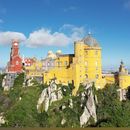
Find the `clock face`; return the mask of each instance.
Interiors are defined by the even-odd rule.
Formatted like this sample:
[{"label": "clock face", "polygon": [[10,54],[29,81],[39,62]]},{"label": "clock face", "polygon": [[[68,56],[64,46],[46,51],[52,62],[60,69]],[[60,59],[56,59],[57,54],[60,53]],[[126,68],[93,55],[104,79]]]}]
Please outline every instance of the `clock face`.
[{"label": "clock face", "polygon": [[19,45],[17,44],[19,43],[14,43],[15,46]]}]

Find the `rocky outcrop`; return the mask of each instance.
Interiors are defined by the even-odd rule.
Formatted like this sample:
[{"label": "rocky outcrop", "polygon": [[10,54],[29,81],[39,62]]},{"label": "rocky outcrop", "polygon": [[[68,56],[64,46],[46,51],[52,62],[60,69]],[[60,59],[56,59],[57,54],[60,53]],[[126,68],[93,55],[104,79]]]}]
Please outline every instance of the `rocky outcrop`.
[{"label": "rocky outcrop", "polygon": [[61,121],[61,125],[64,125],[66,122],[67,121],[63,118]]},{"label": "rocky outcrop", "polygon": [[129,90],[126,89],[118,89],[117,91],[119,94],[120,101],[126,100],[127,95],[127,91]]},{"label": "rocky outcrop", "polygon": [[31,78],[25,79],[24,84],[23,82],[23,87],[29,87],[34,85],[33,81],[33,77]]},{"label": "rocky outcrop", "polygon": [[[86,103],[85,104],[83,113],[80,117],[80,125],[81,127],[87,123],[89,120],[91,116],[93,118],[95,122],[97,122],[96,107],[95,102],[96,104],[95,98],[95,94],[94,96],[92,88],[93,84],[91,83],[92,84],[87,84],[85,88],[87,90],[80,95],[82,95],[81,100],[82,102],[85,98],[86,96],[87,98]],[[80,105],[83,106],[83,104]]]},{"label": "rocky outcrop", "polygon": [[[96,107],[97,100],[96,97],[93,92],[93,83],[89,83],[84,86],[84,91],[79,93],[80,94],[76,96],[79,96],[81,102],[80,107],[84,108],[83,109],[83,112],[81,113],[80,120],[80,127],[84,127],[84,125],[88,123],[90,118],[93,118],[95,122],[97,122]],[[37,109],[40,114],[43,111],[47,112],[52,103],[57,101],[63,99],[63,95],[61,89],[61,87],[58,88],[56,83],[54,82],[56,81],[52,81],[48,87],[43,90],[38,101],[37,105]],[[68,97],[67,99],[61,106],[57,106],[57,108],[59,111],[59,112],[64,110],[68,108],[75,109],[74,106],[73,101],[71,97],[71,95],[69,99]],[[63,118],[61,121],[61,125],[64,125],[66,121],[67,120]]]},{"label": "rocky outcrop", "polygon": [[3,113],[0,113],[0,126],[6,123],[5,118],[3,115]]},{"label": "rocky outcrop", "polygon": [[14,81],[17,76],[17,73],[7,73],[4,77],[2,82],[2,86],[4,89],[4,91],[9,91],[12,86],[13,88]]},{"label": "rocky outcrop", "polygon": [[44,89],[41,94],[37,104],[37,108],[38,112],[45,111],[47,112],[50,105],[54,102],[62,99],[63,97],[62,93],[61,88],[58,88],[56,83],[54,82],[56,81],[52,81],[49,86],[49,87]]}]

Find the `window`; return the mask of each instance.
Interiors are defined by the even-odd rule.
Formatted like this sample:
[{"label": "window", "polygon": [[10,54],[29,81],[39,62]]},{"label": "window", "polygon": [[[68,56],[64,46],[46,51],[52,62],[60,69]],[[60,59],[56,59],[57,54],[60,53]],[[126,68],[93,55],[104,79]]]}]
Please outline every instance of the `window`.
[{"label": "window", "polygon": [[98,63],[97,60],[95,63],[95,64],[97,68]]},{"label": "window", "polygon": [[88,66],[88,62],[86,60],[85,65],[86,66]]},{"label": "window", "polygon": [[67,61],[65,61],[65,66],[67,66]]},{"label": "window", "polygon": [[98,51],[96,49],[95,54],[96,55],[98,55]]},{"label": "window", "polygon": [[95,77],[96,77],[97,80],[99,77],[99,75],[97,73]]},{"label": "window", "polygon": [[20,64],[19,63],[19,61],[16,61],[16,65]]},{"label": "window", "polygon": [[50,63],[48,61],[47,66],[50,66]]},{"label": "window", "polygon": [[86,78],[88,79],[88,74],[86,74]]},{"label": "window", "polygon": [[54,66],[54,63],[52,61],[51,66]]},{"label": "window", "polygon": [[61,63],[59,60],[57,63],[58,67],[60,67]]}]

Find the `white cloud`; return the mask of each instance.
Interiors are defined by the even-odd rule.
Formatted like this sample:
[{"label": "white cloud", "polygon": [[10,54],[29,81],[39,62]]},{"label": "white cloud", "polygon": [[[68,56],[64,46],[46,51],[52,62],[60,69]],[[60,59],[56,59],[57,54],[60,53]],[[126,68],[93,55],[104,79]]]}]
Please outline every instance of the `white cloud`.
[{"label": "white cloud", "polygon": [[30,33],[29,37],[26,42],[26,45],[30,47],[48,46],[65,46],[69,44],[75,42],[73,41],[81,39],[84,36],[85,32],[85,28],[83,27],[77,27],[73,25],[67,24],[63,25],[59,30],[59,32],[57,32],[51,33],[53,32],[49,29],[47,29],[43,28],[35,31],[31,33]]},{"label": "white cloud", "polygon": [[77,27],[77,26],[69,24],[64,24],[60,29],[60,31],[67,32],[65,33],[69,34],[69,36],[71,40],[71,42],[73,42],[79,40],[85,36],[86,32],[86,30],[84,26]]},{"label": "white cloud", "polygon": [[20,41],[21,43],[21,41],[25,41],[26,39],[25,35],[19,32],[14,32],[8,31],[6,32],[0,32],[0,44],[4,44],[2,45],[6,44],[10,44],[13,39],[16,39]]},{"label": "white cloud", "polygon": [[130,0],[129,0],[125,2],[124,5],[125,8],[130,10]]},{"label": "white cloud", "polygon": [[28,39],[23,33],[17,32],[13,32],[9,31],[5,32],[0,32],[0,44],[10,44],[13,39],[18,39],[20,41],[24,41],[25,45],[25,46],[29,47],[33,47],[50,46],[65,46],[69,44],[75,42],[73,41],[79,40],[84,37],[86,33],[85,32],[85,28],[81,26],[82,27],[78,27],[70,24],[64,24],[59,30],[58,32],[53,32],[49,29],[42,28],[38,30],[36,30],[30,33]]},{"label": "white cloud", "polygon": [[31,33],[30,33],[29,37],[26,42],[27,46],[35,47],[40,46],[63,46],[68,44],[70,40],[68,36],[63,33],[56,32],[52,33],[51,30],[42,28],[42,29],[35,31]]}]

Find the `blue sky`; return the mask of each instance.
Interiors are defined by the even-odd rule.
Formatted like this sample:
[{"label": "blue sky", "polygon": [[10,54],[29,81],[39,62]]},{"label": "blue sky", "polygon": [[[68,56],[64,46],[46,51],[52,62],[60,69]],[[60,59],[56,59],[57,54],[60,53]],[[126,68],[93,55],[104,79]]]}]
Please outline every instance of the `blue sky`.
[{"label": "blue sky", "polygon": [[85,36],[90,30],[93,35],[99,42],[102,48],[102,59],[103,67],[107,67],[111,68],[114,67],[118,67],[122,58],[126,66],[130,67],[130,0],[0,0],[0,67],[5,66],[9,58],[10,48],[10,40],[14,38],[18,38],[21,40],[20,49],[20,54],[29,57],[35,56],[39,58],[46,56],[49,50],[55,51],[60,49],[64,53],[73,53],[73,41],[81,38]]}]

